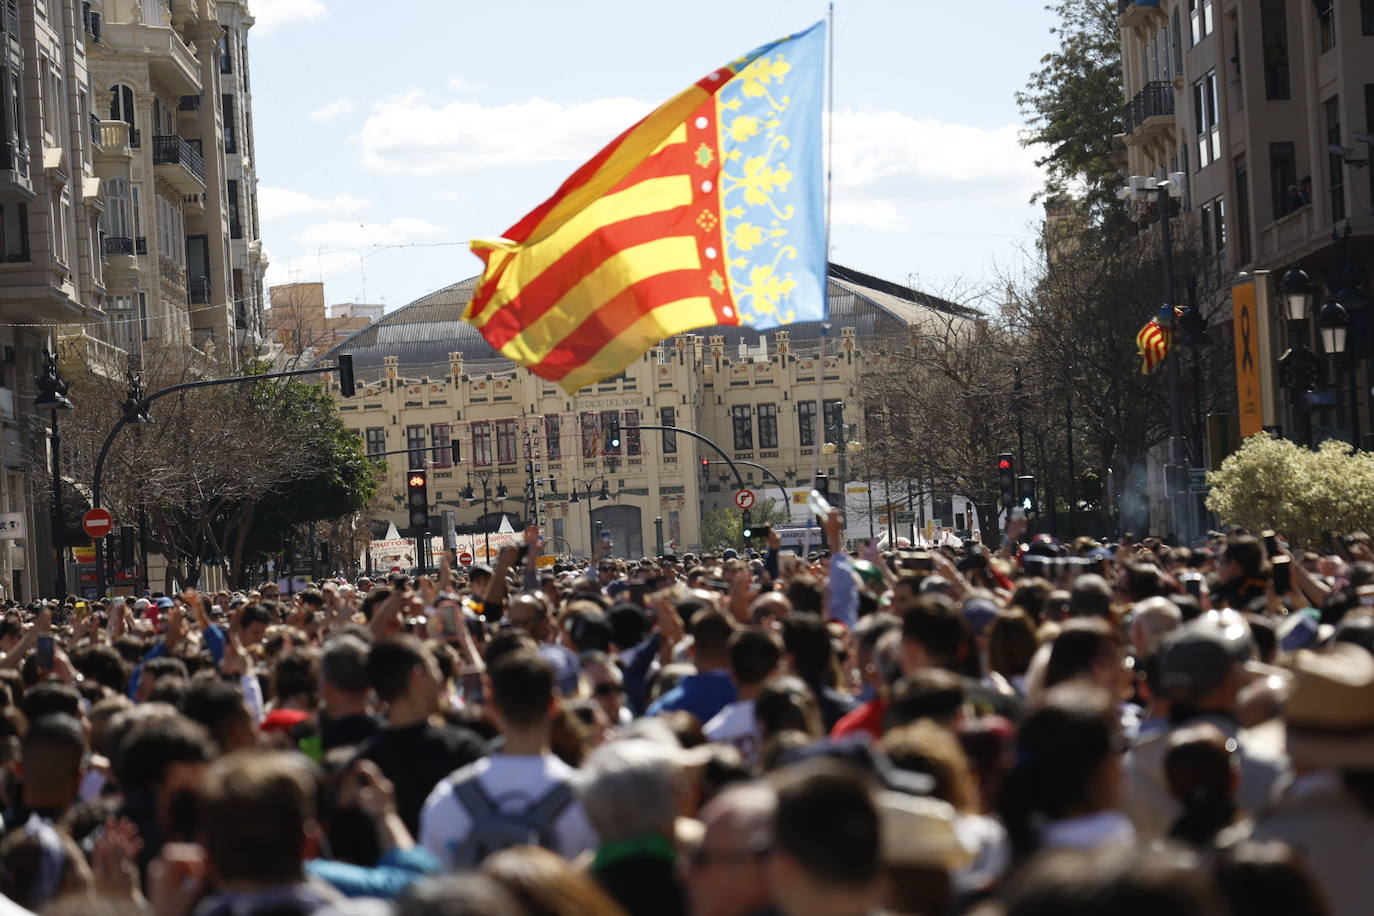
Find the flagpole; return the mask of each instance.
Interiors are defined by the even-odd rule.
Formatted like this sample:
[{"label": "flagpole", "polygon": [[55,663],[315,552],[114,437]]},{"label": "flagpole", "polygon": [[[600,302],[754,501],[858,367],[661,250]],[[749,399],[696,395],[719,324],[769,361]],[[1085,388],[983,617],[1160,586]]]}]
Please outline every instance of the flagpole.
[{"label": "flagpole", "polygon": [[[828,300],[829,288],[829,269],[831,249],[831,225],[833,185],[834,89],[834,23],[834,1],[830,0],[827,5],[827,48],[826,187],[824,223],[825,227],[825,263],[821,294]],[[811,484],[814,489],[826,432],[824,410],[825,363],[830,325],[827,300],[826,319],[821,326],[821,344],[817,377],[817,415],[821,428],[814,444]],[[805,562],[809,549],[813,521],[809,515],[803,539],[801,559]],[[844,481],[840,481],[840,492],[843,493]],[[836,418],[843,424],[843,416]]]}]

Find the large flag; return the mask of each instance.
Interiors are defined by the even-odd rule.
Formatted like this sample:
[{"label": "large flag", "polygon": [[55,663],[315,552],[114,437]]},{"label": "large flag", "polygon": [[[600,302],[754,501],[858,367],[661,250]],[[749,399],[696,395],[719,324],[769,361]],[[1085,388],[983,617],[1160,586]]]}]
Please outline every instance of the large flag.
[{"label": "large flag", "polygon": [[713,324],[746,325],[761,330],[795,322],[824,319],[826,311],[826,264],[821,130],[825,22],[798,34],[762,47],[710,73],[627,130],[568,178],[556,193],[497,239],[472,241],[471,248],[486,264],[475,295],[462,315],[502,354],[571,392],[621,371],[651,346],[669,336]]}]

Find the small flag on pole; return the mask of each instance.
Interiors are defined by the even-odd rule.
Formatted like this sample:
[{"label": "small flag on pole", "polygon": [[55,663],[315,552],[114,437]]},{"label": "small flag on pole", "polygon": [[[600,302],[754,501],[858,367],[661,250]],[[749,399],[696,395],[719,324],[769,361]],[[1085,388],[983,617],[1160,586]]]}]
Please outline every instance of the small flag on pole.
[{"label": "small flag on pole", "polygon": [[500,353],[571,392],[621,371],[646,350],[668,336],[711,325],[745,325],[762,330],[826,315],[826,264],[821,126],[826,22],[763,47],[711,72],[634,125],[570,176],[556,193],[497,239],[473,240],[470,248],[486,263],[478,287],[463,316]]},{"label": "small flag on pole", "polygon": [[1183,308],[1164,305],[1156,318],[1152,319],[1138,332],[1136,340],[1139,353],[1142,359],[1142,374],[1150,374],[1167,356],[1170,350],[1176,322],[1183,314]]}]

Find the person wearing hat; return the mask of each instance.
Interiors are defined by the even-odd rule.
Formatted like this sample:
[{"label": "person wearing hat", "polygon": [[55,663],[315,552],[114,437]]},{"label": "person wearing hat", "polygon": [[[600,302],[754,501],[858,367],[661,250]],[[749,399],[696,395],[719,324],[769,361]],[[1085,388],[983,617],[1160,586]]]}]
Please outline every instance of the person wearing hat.
[{"label": "person wearing hat", "polygon": [[1374,899],[1374,870],[1369,869],[1369,855],[1374,846],[1374,656],[1359,646],[1340,643],[1324,654],[1303,650],[1296,654],[1293,667],[1294,681],[1285,709],[1286,745],[1295,771],[1292,780],[1283,788],[1274,807],[1258,821],[1252,835],[1257,840],[1283,840],[1299,850],[1324,893],[1332,916],[1367,914]]},{"label": "person wearing hat", "polygon": [[1127,788],[1125,809],[1143,842],[1163,839],[1183,810],[1170,793],[1164,763],[1173,733],[1182,727],[1212,724],[1227,738],[1237,741],[1239,784],[1237,797],[1243,814],[1253,816],[1265,809],[1275,788],[1287,769],[1283,755],[1265,741],[1263,733],[1242,729],[1238,718],[1239,694],[1248,679],[1246,667],[1251,660],[1254,644],[1244,619],[1233,612],[1212,612],[1169,635],[1159,650],[1151,687],[1167,709],[1168,726],[1154,731],[1135,745],[1126,759]]}]

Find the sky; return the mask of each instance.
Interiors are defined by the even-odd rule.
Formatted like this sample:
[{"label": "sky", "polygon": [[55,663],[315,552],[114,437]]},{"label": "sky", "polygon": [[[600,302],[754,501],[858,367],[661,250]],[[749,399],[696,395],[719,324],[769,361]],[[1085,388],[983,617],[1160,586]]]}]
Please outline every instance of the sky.
[{"label": "sky", "polygon": [[[381,302],[388,311],[479,272],[481,264],[466,248],[471,238],[498,236],[551,194],[574,169],[641,116],[708,72],[757,45],[804,28],[827,14],[822,0],[504,0],[498,3],[457,0],[249,0],[257,20],[249,39],[261,231],[270,260],[268,284],[324,280],[327,302]],[[1039,211],[1028,199],[1041,182],[1033,151],[1019,146],[1021,120],[1013,97],[1050,46],[1052,18],[1037,0],[836,0],[831,259],[849,267],[962,301],[991,294],[1031,259]]]}]

